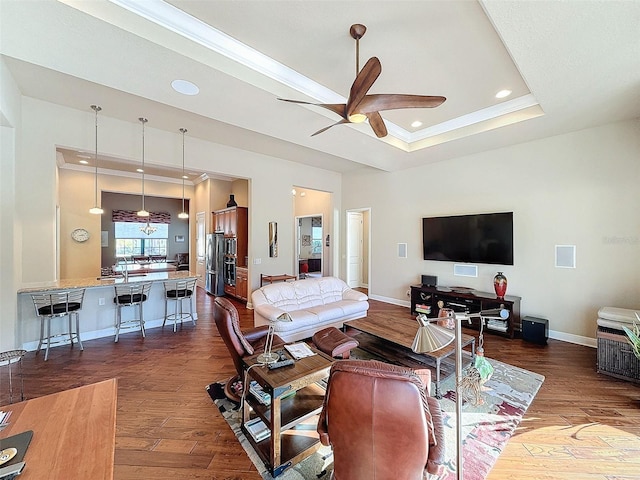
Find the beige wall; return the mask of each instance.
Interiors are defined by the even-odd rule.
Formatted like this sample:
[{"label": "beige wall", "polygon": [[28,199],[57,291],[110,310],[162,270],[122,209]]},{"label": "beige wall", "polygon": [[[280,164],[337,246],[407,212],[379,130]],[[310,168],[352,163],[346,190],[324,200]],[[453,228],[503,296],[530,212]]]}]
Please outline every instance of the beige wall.
[{"label": "beige wall", "polygon": [[[522,296],[522,314],[548,318],[557,338],[593,344],[598,309],[604,305],[640,309],[640,187],[640,121],[636,120],[594,128],[394,173],[371,172],[345,175],[343,181],[343,208],[348,209],[371,207],[372,263],[369,286],[372,297],[407,304],[406,292],[410,285],[419,283],[421,273],[437,275],[439,285],[471,287],[483,291],[492,291],[492,278],[501,269],[509,279],[507,294]],[[422,260],[421,218],[425,216],[491,212],[514,211],[514,266],[479,265],[478,278],[453,276],[453,263]],[[555,245],[577,245],[577,269],[566,269],[554,267]],[[397,258],[397,243],[407,242],[409,259]]]},{"label": "beige wall", "polygon": [[17,316],[17,303],[15,294],[19,280],[22,276],[22,240],[23,220],[17,213],[17,164],[21,154],[21,144],[20,140],[22,120],[21,95],[2,58],[0,58],[0,312],[0,352],[16,348],[17,327],[14,320]]},{"label": "beige wall", "polygon": [[249,205],[249,188],[248,181],[243,179],[233,181],[231,187],[231,191],[234,195],[234,199],[239,206],[248,207]]},{"label": "beige wall", "polygon": [[[87,213],[94,203],[95,176],[89,172],[62,168],[59,172],[60,242],[60,279],[93,277],[100,274],[102,249],[101,242],[102,219],[108,212],[102,215],[92,215]],[[140,178],[99,174],[98,187],[100,191],[122,193],[139,194],[141,187]],[[149,196],[159,196],[167,198],[182,198],[182,184],[163,182],[145,179],[145,194]],[[76,228],[86,228],[91,236],[87,242],[77,243],[71,239],[70,232]],[[194,189],[190,186],[185,186],[185,198],[189,199]],[[188,249],[189,245],[185,243],[184,250]]]},{"label": "beige wall", "polygon": [[[6,248],[3,258],[13,259],[13,267],[2,264],[2,275],[6,285],[10,285],[12,294],[2,297],[2,311],[15,313],[0,317],[0,338],[5,349],[17,348],[15,291],[20,288],[50,282],[59,278],[57,253],[62,232],[56,229],[56,207],[59,198],[66,198],[67,192],[59,192],[57,180],[56,147],[93,151],[95,139],[93,114],[88,105],[85,112],[21,96],[11,81],[5,82],[6,69],[2,68],[4,82],[0,86],[0,105],[4,122],[13,108],[17,120],[15,130],[3,131],[2,161],[3,168],[1,181],[3,198],[0,239]],[[341,176],[336,173],[201,140],[192,137],[185,168],[216,174],[248,179],[247,198],[254,199],[250,207],[249,242],[250,246],[249,287],[251,291],[259,286],[260,273],[291,271],[294,254],[269,259],[266,226],[269,221],[277,221],[282,238],[279,248],[293,252],[294,214],[290,191],[292,186],[303,181],[315,189],[332,192],[332,209],[339,210],[341,195]],[[135,119],[143,112],[135,112],[130,122],[110,118],[105,108],[100,123],[100,154],[136,161],[141,158],[140,125]],[[144,130],[146,137],[145,159],[148,164],[181,168],[181,134],[154,129],[152,117]],[[86,208],[78,208],[74,221],[77,226],[83,226],[92,232],[100,232],[100,219],[88,213],[94,196],[82,193],[81,202],[88,202]],[[193,220],[202,203],[197,186],[190,213]],[[11,145],[4,142],[5,135],[15,140],[15,153],[11,154]],[[7,217],[5,204],[11,208],[13,202],[13,213]],[[86,255],[90,263],[93,255],[87,248]],[[194,221],[190,236],[195,239]],[[13,167],[14,178],[4,177],[5,173],[10,176]],[[238,183],[240,199],[244,195]],[[181,197],[181,185],[176,197]],[[5,190],[5,182],[11,187]]]}]

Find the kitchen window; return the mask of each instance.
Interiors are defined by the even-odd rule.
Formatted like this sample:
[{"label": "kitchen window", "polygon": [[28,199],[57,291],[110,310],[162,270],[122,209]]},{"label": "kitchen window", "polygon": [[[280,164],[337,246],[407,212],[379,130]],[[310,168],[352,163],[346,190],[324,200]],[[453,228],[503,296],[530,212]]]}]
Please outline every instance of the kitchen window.
[{"label": "kitchen window", "polygon": [[150,235],[147,235],[140,230],[147,223],[119,222],[114,222],[115,230],[115,252],[116,256],[144,255],[167,255],[168,224],[153,223],[149,224],[157,230]]}]

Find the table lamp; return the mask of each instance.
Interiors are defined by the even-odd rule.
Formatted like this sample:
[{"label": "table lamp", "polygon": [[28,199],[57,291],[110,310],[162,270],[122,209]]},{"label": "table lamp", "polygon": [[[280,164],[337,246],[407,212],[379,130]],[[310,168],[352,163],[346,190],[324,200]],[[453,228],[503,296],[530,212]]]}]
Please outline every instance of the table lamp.
[{"label": "table lamp", "polygon": [[264,353],[260,354],[256,359],[258,363],[265,364],[270,364],[275,362],[279,360],[279,356],[277,353],[273,353],[272,350],[273,339],[275,332],[275,326],[278,321],[284,321],[291,322],[292,320],[288,313],[285,312],[279,316],[274,318],[269,318],[269,327],[266,338],[265,343]]}]

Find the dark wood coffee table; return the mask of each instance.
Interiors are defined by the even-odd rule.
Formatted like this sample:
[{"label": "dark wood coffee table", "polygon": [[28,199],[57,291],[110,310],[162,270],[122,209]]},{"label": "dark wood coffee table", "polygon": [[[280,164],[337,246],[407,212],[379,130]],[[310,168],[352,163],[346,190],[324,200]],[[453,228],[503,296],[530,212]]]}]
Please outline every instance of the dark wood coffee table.
[{"label": "dark wood coffee table", "polygon": [[[414,339],[419,327],[418,322],[412,319],[397,318],[386,320],[375,318],[363,318],[343,323],[346,331],[354,328],[353,337],[359,341],[359,348],[382,358],[392,363],[414,369],[428,369],[432,372],[432,376],[435,386],[435,397],[441,399],[440,384],[455,373],[455,341],[449,345],[436,351],[428,353],[415,353],[411,348]],[[461,341],[463,349],[470,346],[470,352],[463,351],[463,369],[475,360],[475,337],[463,333]]]}]

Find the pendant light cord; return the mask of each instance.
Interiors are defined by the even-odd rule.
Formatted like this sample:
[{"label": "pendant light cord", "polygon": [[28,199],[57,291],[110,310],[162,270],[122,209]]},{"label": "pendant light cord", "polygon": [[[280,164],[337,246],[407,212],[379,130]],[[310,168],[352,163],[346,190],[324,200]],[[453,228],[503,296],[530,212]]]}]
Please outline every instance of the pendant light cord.
[{"label": "pendant light cord", "polygon": [[145,179],[145,174],[144,170],[145,164],[145,124],[148,120],[144,117],[140,117],[139,120],[142,124],[142,211],[146,211],[145,206],[145,193],[144,189]]},{"label": "pendant light cord", "polygon": [[94,110],[95,114],[95,156],[94,160],[95,164],[94,195],[94,207],[90,209],[90,213],[97,214],[101,214],[103,213],[102,209],[98,206],[98,113],[103,109],[99,106],[95,105],[91,105],[90,108]]},{"label": "pendant light cord", "polygon": [[101,109],[101,107],[95,105],[91,107],[95,110],[95,206],[98,207],[98,192],[97,194],[98,188],[98,113]]},{"label": "pendant light cord", "polygon": [[182,212],[185,213],[185,177],[184,179],[185,171],[185,135],[188,129],[182,128],[180,130],[182,134]]}]

